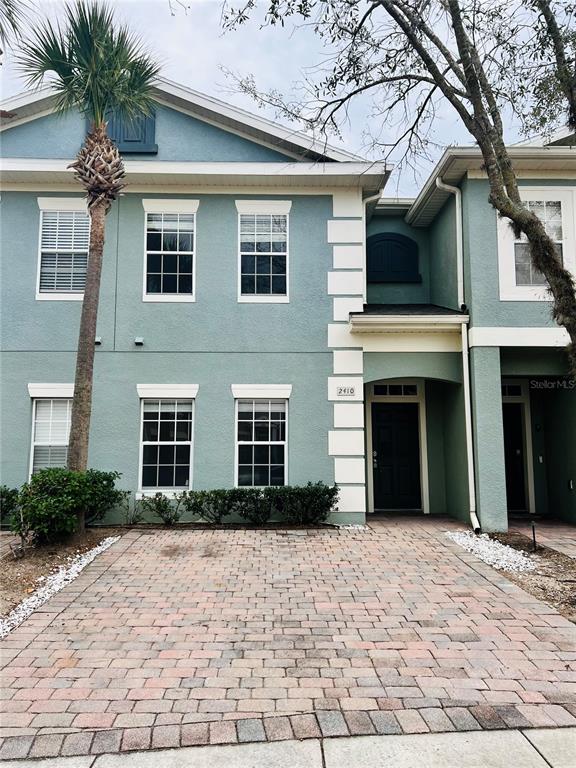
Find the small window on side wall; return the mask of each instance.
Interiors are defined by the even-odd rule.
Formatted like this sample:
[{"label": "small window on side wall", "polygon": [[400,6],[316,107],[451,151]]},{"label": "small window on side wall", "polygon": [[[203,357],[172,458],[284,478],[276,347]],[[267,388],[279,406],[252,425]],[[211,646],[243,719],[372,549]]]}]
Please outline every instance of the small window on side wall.
[{"label": "small window on side wall", "polygon": [[[144,114],[128,118],[116,112],[108,115],[108,123],[107,130],[108,134],[118,146],[119,151],[123,154],[157,154],[158,147],[155,141],[156,114],[144,115]],[[90,127],[87,123],[88,131]]]},{"label": "small window on side wall", "polygon": [[418,244],[412,239],[398,233],[381,233],[367,238],[367,283],[421,283],[422,279],[419,270],[419,261]]}]

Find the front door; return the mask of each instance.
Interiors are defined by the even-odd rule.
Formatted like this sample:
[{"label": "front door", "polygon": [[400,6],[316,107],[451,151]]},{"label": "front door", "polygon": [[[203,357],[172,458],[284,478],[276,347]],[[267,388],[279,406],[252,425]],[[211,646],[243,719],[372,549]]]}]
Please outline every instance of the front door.
[{"label": "front door", "polygon": [[509,512],[528,512],[526,490],[525,463],[524,409],[524,404],[505,402],[503,406],[503,420],[507,505]]},{"label": "front door", "polygon": [[420,477],[419,403],[372,403],[372,412],[374,503],[375,510],[418,510],[422,508]]}]

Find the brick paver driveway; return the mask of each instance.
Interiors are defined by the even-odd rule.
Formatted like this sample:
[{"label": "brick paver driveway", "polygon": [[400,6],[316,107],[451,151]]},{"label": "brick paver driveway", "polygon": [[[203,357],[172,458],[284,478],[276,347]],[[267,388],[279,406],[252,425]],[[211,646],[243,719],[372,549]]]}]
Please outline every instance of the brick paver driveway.
[{"label": "brick paver driveway", "polygon": [[91,565],[73,583],[32,616],[4,642],[4,708],[1,757],[93,753],[123,749],[365,733],[414,732],[576,724],[576,627],[446,539],[442,532],[455,523],[418,519],[374,522],[371,529],[297,532],[180,530],[129,533]]}]

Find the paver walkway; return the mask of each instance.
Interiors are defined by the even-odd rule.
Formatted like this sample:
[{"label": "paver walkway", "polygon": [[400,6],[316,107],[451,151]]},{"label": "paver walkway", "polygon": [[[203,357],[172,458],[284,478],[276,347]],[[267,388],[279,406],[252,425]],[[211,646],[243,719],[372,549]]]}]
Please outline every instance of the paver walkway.
[{"label": "paver walkway", "polygon": [[447,539],[443,532],[455,522],[415,518],[379,521],[362,530],[322,530],[306,532],[207,530],[130,532],[83,571],[79,578],[34,614],[3,642],[3,705],[1,758],[86,754],[165,747],[363,734],[543,727],[576,725],[576,627]]},{"label": "paver walkway", "polygon": [[[576,526],[554,521],[548,522],[536,521],[536,529],[537,543],[541,544],[576,559]],[[528,537],[532,538],[531,522],[529,520],[525,522],[513,521],[510,526],[510,531],[521,533]]]}]

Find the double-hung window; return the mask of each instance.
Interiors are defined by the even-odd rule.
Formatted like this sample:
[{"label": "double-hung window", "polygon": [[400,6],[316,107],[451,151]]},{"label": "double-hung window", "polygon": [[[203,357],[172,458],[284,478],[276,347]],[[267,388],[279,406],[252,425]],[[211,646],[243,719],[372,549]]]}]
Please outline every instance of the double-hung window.
[{"label": "double-hung window", "polygon": [[286,484],[287,413],[287,400],[273,399],[238,399],[237,404],[237,485],[242,486],[281,486]]},{"label": "double-hung window", "polygon": [[288,267],[288,215],[291,205],[291,201],[236,201],[239,218],[239,285],[238,300],[245,302],[287,302],[289,274]]},{"label": "double-hung window", "polygon": [[145,260],[143,297],[145,301],[195,301],[195,240],[197,200],[143,200],[145,212]]},{"label": "double-hung window", "polygon": [[193,399],[143,399],[142,404],[142,441],[141,486],[142,490],[155,490],[186,489],[190,487],[192,442]]},{"label": "double-hung window", "polygon": [[[551,300],[545,276],[532,265],[529,243],[525,235],[516,238],[508,220],[502,217],[498,222],[498,252],[500,299],[505,300]],[[576,274],[576,269],[574,205],[575,195],[574,191],[567,187],[545,187],[543,188],[520,188],[521,196],[527,207],[541,219],[548,234],[554,242],[558,256],[566,268]]]},{"label": "double-hung window", "polygon": [[36,295],[37,299],[82,300],[85,284],[88,257],[90,230],[90,221],[84,201],[80,199],[38,198],[40,210],[40,241],[37,290]]},{"label": "double-hung window", "polygon": [[33,399],[32,451],[31,462],[31,475],[41,469],[51,467],[66,467],[67,458],[72,404],[72,399],[65,398]]}]

